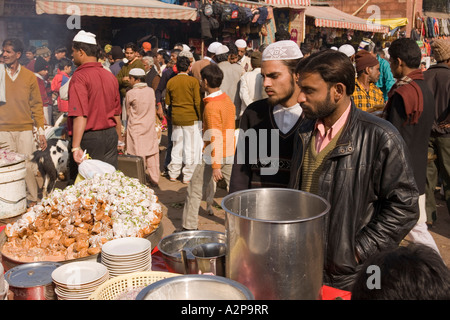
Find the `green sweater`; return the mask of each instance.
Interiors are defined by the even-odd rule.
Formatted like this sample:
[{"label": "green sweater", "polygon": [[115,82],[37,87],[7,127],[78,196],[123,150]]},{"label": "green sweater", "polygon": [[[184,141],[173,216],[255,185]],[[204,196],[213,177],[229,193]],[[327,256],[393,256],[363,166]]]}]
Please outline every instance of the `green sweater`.
[{"label": "green sweater", "polygon": [[193,126],[195,121],[201,121],[200,103],[201,102],[199,81],[195,78],[186,74],[180,73],[168,80],[166,88],[165,104],[172,107],[172,114],[171,116],[173,125],[182,126]]},{"label": "green sweater", "polygon": [[43,105],[37,79],[34,73],[22,66],[21,69],[15,81],[12,81],[9,75],[5,74],[6,104],[0,105],[0,131],[31,131],[33,128],[33,124],[35,124],[37,128],[44,128],[44,120]]},{"label": "green sweater", "polygon": [[302,181],[301,190],[309,193],[318,194],[319,190],[319,182],[320,174],[322,173],[324,165],[330,154],[336,146],[339,137],[342,131],[342,128],[338,133],[328,144],[323,150],[317,153],[315,145],[316,143],[315,134],[313,134],[310,144],[305,153],[302,168]]},{"label": "green sweater", "polygon": [[145,70],[144,65],[141,59],[137,59],[132,63],[130,64],[128,63],[123,66],[119,72],[116,77],[118,80],[119,84],[119,88],[121,95],[123,99],[126,95],[127,89],[128,87],[132,88],[131,87],[128,81],[123,80],[123,77],[128,77],[129,75],[130,70],[134,68],[139,68]]}]

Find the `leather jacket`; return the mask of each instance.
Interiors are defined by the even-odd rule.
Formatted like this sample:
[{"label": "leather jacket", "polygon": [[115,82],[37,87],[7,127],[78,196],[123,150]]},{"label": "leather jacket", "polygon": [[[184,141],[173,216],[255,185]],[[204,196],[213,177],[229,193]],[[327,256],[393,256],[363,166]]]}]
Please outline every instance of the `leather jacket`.
[{"label": "leather jacket", "polygon": [[[319,179],[319,195],[327,200],[331,206],[325,220],[325,244],[324,283],[339,289],[350,291],[357,274],[365,260],[373,254],[393,246],[397,246],[415,225],[419,217],[418,199],[419,195],[410,163],[408,150],[400,134],[389,122],[356,108],[352,102],[350,114],[336,145],[327,159]],[[305,119],[299,128],[294,147],[289,188],[301,189],[301,167],[305,151],[308,147],[315,127],[315,120]]]}]

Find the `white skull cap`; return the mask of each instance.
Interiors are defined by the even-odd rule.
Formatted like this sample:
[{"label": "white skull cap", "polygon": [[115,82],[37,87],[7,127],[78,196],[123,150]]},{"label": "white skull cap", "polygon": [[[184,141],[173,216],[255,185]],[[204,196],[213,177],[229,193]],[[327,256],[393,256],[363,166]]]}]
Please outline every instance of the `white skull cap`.
[{"label": "white skull cap", "polygon": [[262,61],[279,60],[291,60],[298,59],[304,57],[298,45],[294,41],[290,40],[281,40],[283,41],[278,41],[271,44],[266,47],[263,52],[262,57]]},{"label": "white skull cap", "polygon": [[339,47],[339,52],[341,52],[345,54],[349,57],[353,56],[355,54],[355,50],[353,46],[349,44],[345,44]]},{"label": "white skull cap", "polygon": [[130,70],[129,73],[130,76],[135,76],[140,77],[145,76],[145,71],[143,69],[139,68],[134,68]]},{"label": "white skull cap", "polygon": [[247,44],[245,40],[241,39],[239,39],[235,41],[235,45],[239,48],[247,48]]},{"label": "white skull cap", "polygon": [[90,44],[97,45],[96,39],[96,35],[92,33],[88,32],[85,32],[84,30],[80,30],[74,38],[73,41],[76,42],[80,42]]},{"label": "white skull cap", "polygon": [[208,47],[208,51],[215,54],[218,47],[219,48],[222,44],[219,42],[212,42]]},{"label": "white skull cap", "polygon": [[219,46],[216,50],[216,53],[214,54],[218,55],[222,54],[227,53],[229,52],[229,48],[225,45],[223,45]]}]

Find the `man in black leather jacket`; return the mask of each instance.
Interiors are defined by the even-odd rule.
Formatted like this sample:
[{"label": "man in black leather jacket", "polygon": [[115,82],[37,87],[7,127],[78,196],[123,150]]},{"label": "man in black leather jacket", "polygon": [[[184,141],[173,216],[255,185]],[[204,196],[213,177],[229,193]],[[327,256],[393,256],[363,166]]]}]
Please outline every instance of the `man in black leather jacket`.
[{"label": "man in black leather jacket", "polygon": [[398,132],[389,122],[356,108],[350,97],[354,89],[355,81],[354,70],[350,61],[344,54],[330,50],[317,53],[300,62],[297,68],[299,78],[298,83],[301,90],[298,100],[306,117],[299,128],[294,147],[289,187],[315,193],[329,201],[331,208],[326,217],[324,277],[324,284],[344,290],[351,290],[354,279],[363,262],[373,254],[398,245],[413,227],[419,218],[418,199],[418,191],[410,164],[409,155],[403,139]]}]

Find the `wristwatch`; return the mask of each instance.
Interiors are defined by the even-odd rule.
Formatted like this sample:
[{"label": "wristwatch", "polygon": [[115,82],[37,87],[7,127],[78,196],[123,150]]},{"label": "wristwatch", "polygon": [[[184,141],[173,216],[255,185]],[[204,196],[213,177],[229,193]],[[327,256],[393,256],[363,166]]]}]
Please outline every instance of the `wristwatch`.
[{"label": "wristwatch", "polygon": [[71,151],[72,153],[78,150],[82,150],[81,149],[80,147],[74,147],[76,148],[72,148]]}]

